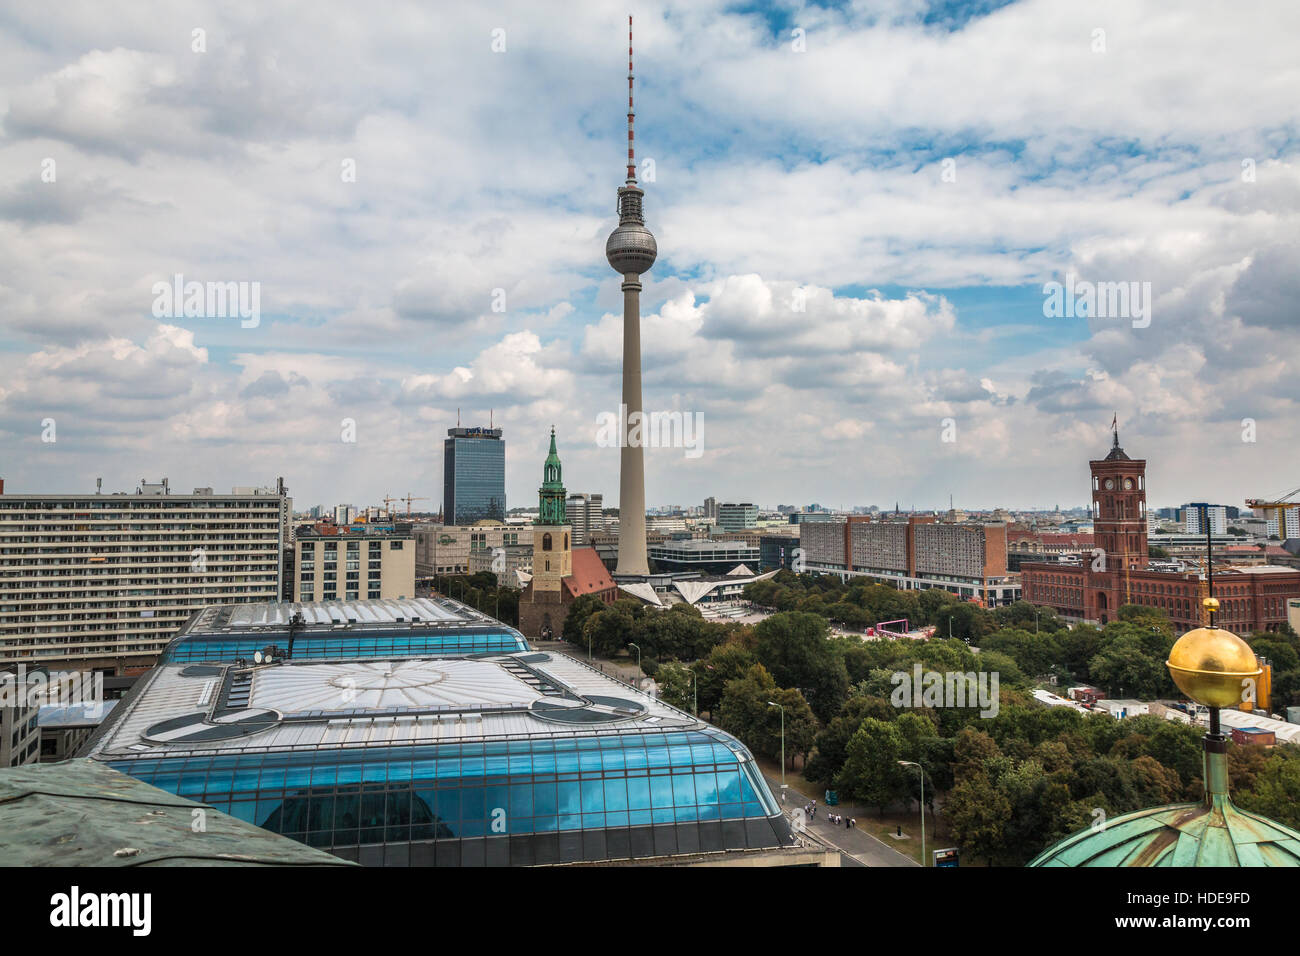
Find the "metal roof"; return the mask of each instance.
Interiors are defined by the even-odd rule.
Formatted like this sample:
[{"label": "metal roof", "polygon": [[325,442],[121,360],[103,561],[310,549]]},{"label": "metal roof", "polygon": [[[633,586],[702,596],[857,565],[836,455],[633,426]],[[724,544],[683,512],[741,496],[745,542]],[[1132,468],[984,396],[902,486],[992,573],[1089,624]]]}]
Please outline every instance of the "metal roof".
[{"label": "metal roof", "polygon": [[231,605],[215,605],[204,608],[182,629],[181,635],[212,634],[234,634],[242,631],[287,630],[294,615],[301,614],[304,632],[318,629],[384,627],[407,624],[454,625],[487,624],[503,626],[500,622],[465,605],[447,598],[413,598],[311,602],[271,602]]},{"label": "metal roof", "polygon": [[393,661],[358,660],[285,662],[258,666],[165,664],[143,677],[138,691],[122,703],[89,744],[87,755],[103,760],[258,750],[293,751],[335,747],[354,748],[597,734],[603,732],[633,733],[709,728],[699,720],[582,662],[560,654],[520,653],[478,658],[435,658]]}]

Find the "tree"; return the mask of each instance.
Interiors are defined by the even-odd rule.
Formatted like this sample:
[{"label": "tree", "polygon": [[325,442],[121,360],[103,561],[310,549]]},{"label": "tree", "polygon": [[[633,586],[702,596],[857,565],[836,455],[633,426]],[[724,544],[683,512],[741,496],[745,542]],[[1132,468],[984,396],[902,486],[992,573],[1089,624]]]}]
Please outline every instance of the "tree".
[{"label": "tree", "polygon": [[770,673],[760,664],[754,664],[742,677],[726,682],[719,710],[719,725],[739,738],[756,753],[771,758],[778,758],[782,750],[782,711],[768,702],[774,702],[784,707],[785,751],[787,758],[796,754],[806,755],[812,746],[817,727],[816,721],[806,701],[797,690],[778,688]]},{"label": "tree", "polygon": [[840,715],[834,718],[816,737],[814,747],[804,770],[804,776],[829,788],[847,760],[849,742],[868,716],[889,721],[896,712],[886,699],[880,697],[854,696],[847,701]]},{"label": "tree", "polygon": [[583,629],[586,622],[591,616],[603,610],[607,606],[595,595],[587,594],[577,597],[571,604],[562,629],[562,638],[567,642],[577,645],[585,645],[586,640]]},{"label": "tree", "polygon": [[776,614],[759,623],[754,629],[756,641],[755,655],[771,672],[778,685],[799,688],[804,692],[815,713],[824,721],[832,719],[848,697],[848,680],[843,658],[836,653],[828,641],[828,628],[825,620],[812,614],[794,612]]},{"label": "tree", "polygon": [[1268,817],[1293,828],[1300,828],[1300,749],[1293,746],[1275,748],[1263,771],[1257,775],[1253,788],[1238,795],[1238,802],[1244,808]]},{"label": "tree", "polygon": [[1005,827],[1011,816],[1011,806],[1005,794],[990,781],[988,774],[981,769],[967,776],[960,778],[949,794],[944,807],[944,814],[954,838],[970,855],[991,865],[1002,852],[1005,839]]},{"label": "tree", "polygon": [[836,778],[837,787],[851,796],[877,807],[882,816],[887,806],[905,797],[909,791],[907,780],[898,761],[903,758],[904,739],[896,724],[867,717],[848,743],[846,762]]},{"label": "tree", "polygon": [[721,701],[726,683],[740,677],[757,662],[753,652],[738,642],[733,641],[716,647],[707,657],[693,666],[699,682],[698,689],[701,710],[713,715]]}]

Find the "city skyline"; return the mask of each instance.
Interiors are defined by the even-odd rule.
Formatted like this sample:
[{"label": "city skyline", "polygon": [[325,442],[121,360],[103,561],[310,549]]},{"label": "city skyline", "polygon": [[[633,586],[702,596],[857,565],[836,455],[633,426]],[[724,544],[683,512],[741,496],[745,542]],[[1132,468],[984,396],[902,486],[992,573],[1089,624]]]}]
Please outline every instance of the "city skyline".
[{"label": "city skyline", "polygon": [[[1083,458],[1105,454],[1114,413],[1127,448],[1148,461],[1153,504],[1274,497],[1298,485],[1295,291],[1300,188],[1290,47],[1281,40],[1298,13],[1282,3],[1241,11],[1170,12],[1149,4],[1102,4],[1078,14],[1030,1],[967,16],[940,5],[900,3],[873,17],[836,9],[657,4],[636,11],[643,129],[638,168],[662,251],[641,296],[645,409],[702,415],[702,455],[653,446],[644,453],[649,504],[737,500],[931,508],[1012,509],[1087,501]],[[621,16],[591,7],[556,23],[522,5],[445,22],[410,6],[381,21],[350,14],[323,23],[287,7],[258,19],[198,4],[145,18],[85,6],[54,17],[8,11],[1,58],[0,327],[0,474],[13,492],[90,493],[98,476],[114,492],[166,475],[177,489],[285,479],[298,502],[378,504],[385,494],[441,495],[440,439],[457,418],[506,430],[506,499],[529,501],[550,424],[557,426],[574,486],[616,497],[619,455],[598,441],[600,415],[615,413],[622,338],[618,279],[603,260],[611,172],[622,149]],[[1050,315],[1049,282],[1069,284],[1151,283],[1144,314],[1121,320]],[[184,317],[179,297],[155,291],[174,282],[257,284],[258,317]],[[425,96],[456,79],[457,98]],[[1004,46],[1031,30],[1035,45]]]}]

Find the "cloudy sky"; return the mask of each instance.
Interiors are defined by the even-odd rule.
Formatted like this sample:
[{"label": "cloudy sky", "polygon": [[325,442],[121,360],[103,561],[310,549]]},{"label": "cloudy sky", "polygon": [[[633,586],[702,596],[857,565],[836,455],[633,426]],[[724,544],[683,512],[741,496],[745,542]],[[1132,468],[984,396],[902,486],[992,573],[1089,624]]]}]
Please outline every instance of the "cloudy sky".
[{"label": "cloudy sky", "polygon": [[[1152,504],[1278,494],[1300,485],[1300,98],[1300,7],[1293,3],[1054,2],[750,4],[689,0],[636,6],[637,140],[649,224],[661,249],[642,300],[646,408],[703,415],[703,452],[647,451],[648,504],[695,504],[706,498],[833,505],[1025,507],[1087,500],[1087,458],[1104,456],[1114,413],[1129,454],[1147,459]],[[556,425],[568,487],[617,497],[618,450],[598,445],[598,415],[618,409],[621,327],[619,280],[603,259],[625,163],[625,9],[606,4],[253,3],[117,4],[0,2],[0,473],[10,491],[128,490],[166,474],[177,489],[286,481],[300,506],[413,494],[441,501],[441,439],[456,420],[505,428],[509,504],[535,504],[549,425]],[[1135,283],[1150,290],[1149,316],[1045,315],[1045,283]],[[260,320],[159,310],[155,283],[257,283]]]}]

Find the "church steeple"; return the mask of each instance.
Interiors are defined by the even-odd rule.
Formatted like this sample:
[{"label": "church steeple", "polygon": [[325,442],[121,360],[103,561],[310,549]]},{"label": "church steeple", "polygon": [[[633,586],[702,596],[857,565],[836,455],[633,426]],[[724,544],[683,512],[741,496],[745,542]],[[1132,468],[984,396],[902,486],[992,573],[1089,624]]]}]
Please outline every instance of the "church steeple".
[{"label": "church steeple", "polygon": [[554,426],[551,430],[549,453],[544,465],[544,481],[539,490],[539,516],[536,523],[540,525],[561,526],[566,524],[565,506],[566,492],[562,480],[562,468],[557,450]]}]

